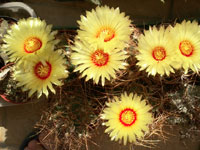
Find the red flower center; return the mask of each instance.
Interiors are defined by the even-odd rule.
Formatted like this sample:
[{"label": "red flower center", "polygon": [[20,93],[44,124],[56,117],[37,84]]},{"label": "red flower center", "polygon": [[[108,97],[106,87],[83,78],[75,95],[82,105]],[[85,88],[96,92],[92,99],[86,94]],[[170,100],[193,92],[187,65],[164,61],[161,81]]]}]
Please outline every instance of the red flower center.
[{"label": "red flower center", "polygon": [[42,80],[43,80],[47,79],[50,75],[52,70],[52,67],[50,63],[48,62],[46,62],[46,65],[44,65],[40,62],[36,64],[34,68],[34,72],[37,77]]},{"label": "red flower center", "polygon": [[181,50],[182,55],[186,56],[187,57],[191,56],[193,54],[194,48],[195,47],[191,44],[192,43],[187,40],[183,40],[185,41],[180,42],[179,47],[180,52]]},{"label": "red flower center", "polygon": [[42,42],[39,38],[35,37],[29,37],[29,38],[25,40],[24,44],[24,48],[25,52],[30,53],[32,53],[38,50],[42,47]]},{"label": "red flower center", "polygon": [[106,42],[107,42],[111,40],[115,37],[115,32],[112,28],[108,27],[101,27],[103,28],[99,28],[101,29],[97,32],[96,37],[97,38],[103,37],[105,43]]},{"label": "red flower center", "polygon": [[102,50],[96,50],[93,54],[92,52],[91,58],[92,62],[97,66],[102,67],[100,66],[104,66],[108,63],[109,59],[109,54],[108,53],[104,53],[104,51]]},{"label": "red flower center", "polygon": [[119,119],[122,124],[127,127],[130,126],[132,126],[135,122],[137,120],[137,116],[135,111],[134,110],[130,108],[127,108],[125,109],[120,112]]},{"label": "red flower center", "polygon": [[166,51],[163,47],[159,46],[157,47],[155,47],[152,52],[152,54],[153,58],[157,61],[161,61],[165,59],[166,57]]}]

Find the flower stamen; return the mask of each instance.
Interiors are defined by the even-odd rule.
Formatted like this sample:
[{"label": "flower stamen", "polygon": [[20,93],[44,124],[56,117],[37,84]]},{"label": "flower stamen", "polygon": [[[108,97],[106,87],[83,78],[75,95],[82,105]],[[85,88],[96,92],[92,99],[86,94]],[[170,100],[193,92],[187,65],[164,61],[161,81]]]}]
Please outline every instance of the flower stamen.
[{"label": "flower stamen", "polygon": [[190,41],[186,40],[185,40],[181,42],[180,41],[179,48],[180,52],[181,50],[181,54],[187,57],[191,56],[193,54],[194,48]]},{"label": "flower stamen", "polygon": [[47,79],[50,75],[52,70],[52,67],[50,63],[46,62],[46,65],[44,65],[40,62],[36,64],[34,68],[34,72],[37,77],[42,80],[43,80]]},{"label": "flower stamen", "polygon": [[92,52],[91,58],[92,62],[97,66],[102,67],[100,66],[104,66],[108,63],[109,59],[109,54],[108,53],[104,53],[104,51],[102,50],[96,50],[93,54]]},{"label": "flower stamen", "polygon": [[166,51],[163,47],[159,46],[157,47],[155,47],[152,52],[152,54],[153,58],[157,61],[161,61],[165,59],[166,57]]},{"label": "flower stamen", "polygon": [[30,53],[32,53],[38,50],[42,47],[42,42],[39,38],[35,37],[29,37],[29,38],[25,40],[24,44],[24,48],[25,52]]},{"label": "flower stamen", "polygon": [[112,28],[108,27],[103,27],[97,32],[96,37],[97,38],[98,38],[102,37],[104,40],[104,42],[107,42],[111,40],[115,37],[115,32]]},{"label": "flower stamen", "polygon": [[120,112],[119,119],[122,124],[127,127],[130,126],[132,126],[135,122],[137,120],[137,116],[135,111],[134,110],[130,108],[128,108],[124,109],[124,110]]}]

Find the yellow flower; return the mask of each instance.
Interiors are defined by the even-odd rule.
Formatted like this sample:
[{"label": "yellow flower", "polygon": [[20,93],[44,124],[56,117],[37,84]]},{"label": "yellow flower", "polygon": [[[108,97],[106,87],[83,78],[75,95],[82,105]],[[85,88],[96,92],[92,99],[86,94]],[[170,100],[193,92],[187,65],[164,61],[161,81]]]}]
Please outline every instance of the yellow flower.
[{"label": "yellow flower", "polygon": [[[6,44],[5,44],[3,49],[7,52],[10,57],[10,61],[21,60],[26,59],[26,58],[31,56],[31,57],[35,54],[39,54],[45,50],[52,49],[49,47],[51,47],[59,41],[55,40],[55,36],[56,32],[51,32],[51,25],[46,25],[46,22],[41,20],[37,18],[29,18],[27,19],[22,19],[18,21],[18,23],[11,26],[11,30],[9,30],[7,36],[6,34],[4,39],[3,39]],[[49,48],[44,48],[48,45]]]},{"label": "yellow flower", "polygon": [[44,93],[47,97],[49,93],[47,88],[49,88],[55,95],[55,91],[52,85],[53,84],[54,84],[61,87],[62,83],[60,79],[68,77],[68,71],[67,73],[65,64],[66,60],[61,55],[60,51],[58,51],[48,50],[48,54],[44,53],[40,53],[40,55],[34,55],[29,59],[28,64],[29,62],[28,68],[24,69],[23,67],[23,69],[19,66],[16,67],[16,70],[14,74],[14,79],[18,82],[18,86],[23,86],[23,90],[25,91],[30,90],[29,93],[29,98],[33,93],[37,92],[38,99],[43,93]]},{"label": "yellow flower", "polygon": [[175,55],[173,49],[172,50],[172,45],[169,33],[169,28],[165,29],[162,25],[158,30],[155,26],[150,28],[148,31],[144,31],[144,35],[141,35],[138,40],[138,48],[137,48],[139,52],[136,56],[137,57],[138,61],[137,65],[140,66],[140,70],[142,70],[146,69],[146,72],[148,72],[148,75],[152,75],[155,76],[156,74],[160,74],[161,76],[165,74],[169,76],[170,72],[174,72],[173,68],[171,67],[177,67],[177,63],[175,59]]},{"label": "yellow flower", "polygon": [[82,72],[82,77],[87,76],[86,81],[90,80],[88,79],[93,79],[97,85],[101,77],[101,82],[104,87],[105,81],[105,79],[110,80],[110,76],[111,77],[115,78],[115,72],[121,69],[125,69],[126,62],[125,64],[124,60],[128,57],[127,56],[124,51],[116,50],[118,49],[106,51],[102,48],[98,48],[96,49],[92,47],[87,43],[86,43],[76,40],[75,42],[75,46],[71,48],[74,51],[71,56],[72,64],[76,65],[76,69],[73,71],[78,71]]},{"label": "yellow flower", "polygon": [[152,108],[150,107],[152,106],[146,105],[146,100],[141,100],[141,96],[137,96],[137,94],[133,95],[133,93],[132,92],[129,96],[125,93],[121,95],[121,98],[115,97],[113,101],[109,102],[106,103],[107,107],[104,109],[102,115],[101,113],[101,118],[107,121],[102,124],[108,127],[105,131],[107,134],[108,132],[111,139],[116,141],[118,140],[122,141],[123,138],[123,142],[125,146],[128,140],[131,143],[136,141],[137,138],[139,140],[144,137],[145,132],[149,131],[148,125],[152,123],[153,121],[152,114],[148,111]]},{"label": "yellow flower", "polygon": [[185,19],[181,24],[177,23],[171,31],[172,40],[174,45],[173,46],[174,55],[176,55],[180,62],[179,62],[185,71],[186,74],[190,68],[191,69],[195,72],[199,72],[198,71],[200,67],[200,27],[199,27],[197,22],[195,21],[192,22],[188,21],[186,23]]},{"label": "yellow flower", "polygon": [[85,16],[81,16],[81,20],[77,22],[80,26],[80,30],[78,30],[78,37],[82,40],[84,40],[91,44],[95,47],[101,46],[105,49],[121,48],[122,50],[124,47],[126,42],[128,42],[130,38],[131,30],[130,26],[131,22],[129,19],[129,17],[125,17],[125,13],[120,13],[120,12],[119,8],[113,9],[115,8],[110,8],[107,6],[102,7],[104,6],[99,7],[99,5],[94,11],[94,8],[91,12],[87,11],[86,14],[86,18]]}]

